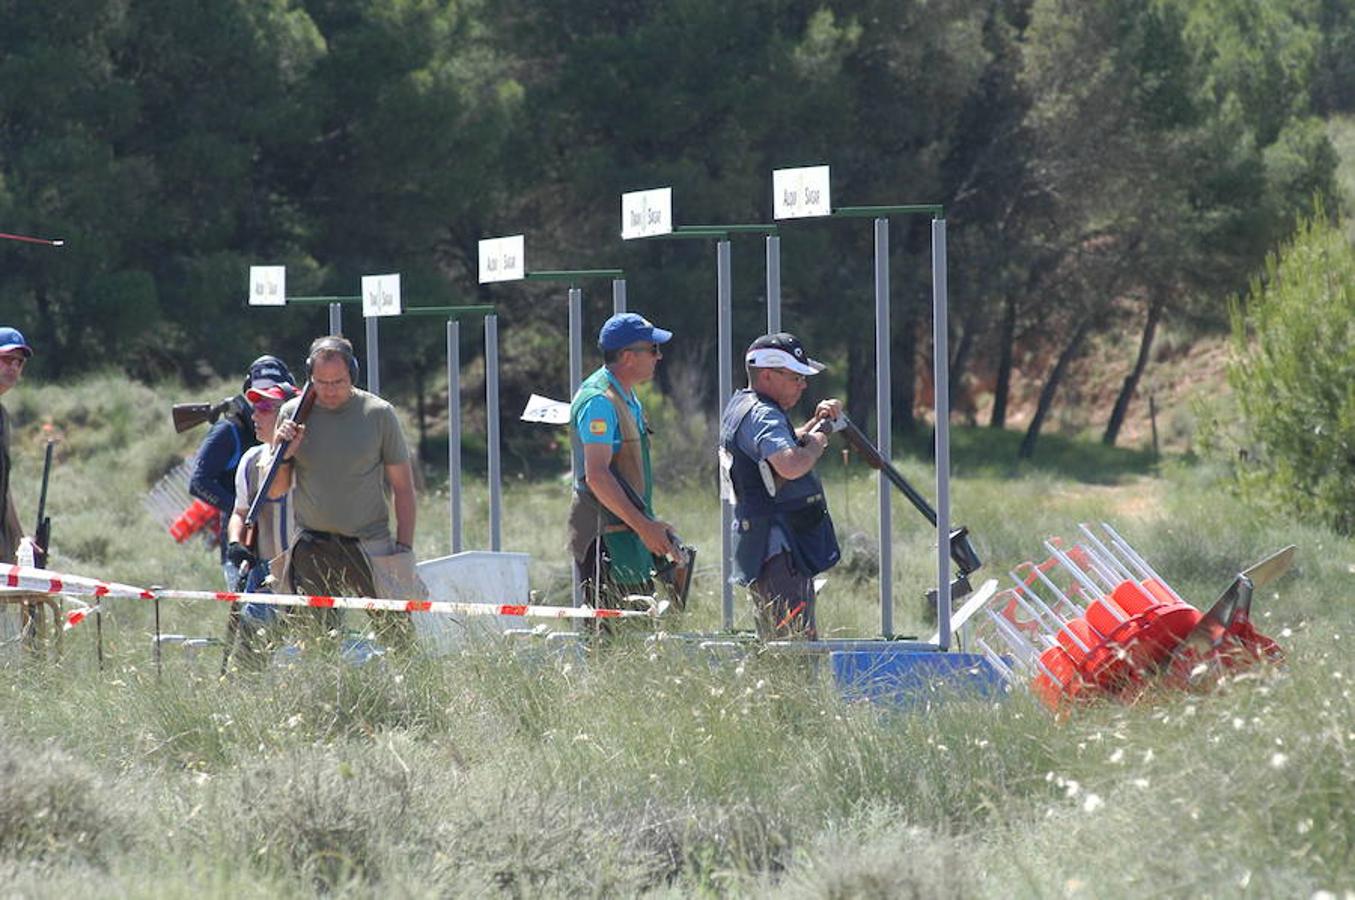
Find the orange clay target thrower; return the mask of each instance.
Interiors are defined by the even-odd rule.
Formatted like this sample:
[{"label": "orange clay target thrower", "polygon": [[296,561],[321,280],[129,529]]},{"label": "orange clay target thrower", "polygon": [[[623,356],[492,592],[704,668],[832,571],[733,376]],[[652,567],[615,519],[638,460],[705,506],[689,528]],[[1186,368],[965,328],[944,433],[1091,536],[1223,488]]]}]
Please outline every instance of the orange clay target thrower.
[{"label": "orange clay target thrower", "polygon": [[1283,653],[1274,641],[1257,631],[1249,619],[1253,590],[1283,575],[1293,561],[1293,545],[1240,572],[1207,613],[1186,602],[1112,526],[1102,523],[1100,535],[1087,525],[1079,525],[1080,541],[1070,544],[1056,537],[1043,543],[1049,555],[1043,562],[1023,562],[1009,573],[1014,586],[995,594],[974,616],[972,642],[1013,683],[1027,682],[1035,695],[1050,709],[1061,712],[1080,701],[1106,697],[1132,702],[1152,679],[1180,689],[1203,689],[1213,684],[1222,672],[1261,661],[1282,662]]}]

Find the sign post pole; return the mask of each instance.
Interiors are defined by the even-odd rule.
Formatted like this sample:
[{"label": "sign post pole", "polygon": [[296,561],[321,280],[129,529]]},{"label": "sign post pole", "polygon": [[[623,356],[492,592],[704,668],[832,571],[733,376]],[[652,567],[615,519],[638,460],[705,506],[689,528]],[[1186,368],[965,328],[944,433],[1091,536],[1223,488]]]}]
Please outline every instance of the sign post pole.
[{"label": "sign post pole", "polygon": [[460,338],[459,319],[462,315],[491,314],[495,308],[490,305],[409,307],[401,314],[407,316],[447,316],[446,322],[448,397],[447,401],[450,543],[452,555],[461,552],[463,548],[462,510],[461,403],[460,355],[459,342]]}]

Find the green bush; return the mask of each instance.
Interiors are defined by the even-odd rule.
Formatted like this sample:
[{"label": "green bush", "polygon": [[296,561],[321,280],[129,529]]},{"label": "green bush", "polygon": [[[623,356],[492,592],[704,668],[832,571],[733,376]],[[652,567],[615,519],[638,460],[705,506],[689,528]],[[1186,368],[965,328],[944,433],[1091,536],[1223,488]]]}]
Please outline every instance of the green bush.
[{"label": "green bush", "polygon": [[1300,518],[1315,517],[1345,535],[1355,531],[1355,287],[1355,254],[1338,224],[1329,220],[1320,208],[1314,217],[1302,223],[1293,239],[1268,260],[1264,278],[1254,280],[1244,303],[1233,306],[1234,356],[1228,375],[1239,402],[1242,447],[1235,447],[1234,463],[1243,494]]},{"label": "green bush", "polygon": [[112,799],[94,772],[59,749],[5,740],[0,743],[0,859],[9,858],[30,863],[51,860],[67,865],[80,862],[98,865],[129,842],[127,825],[112,808]]}]

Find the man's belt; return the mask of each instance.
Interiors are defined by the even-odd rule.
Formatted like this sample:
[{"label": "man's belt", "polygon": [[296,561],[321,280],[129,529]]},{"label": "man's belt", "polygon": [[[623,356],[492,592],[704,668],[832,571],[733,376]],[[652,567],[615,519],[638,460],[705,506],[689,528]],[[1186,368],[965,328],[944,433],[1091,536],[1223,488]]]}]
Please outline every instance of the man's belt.
[{"label": "man's belt", "polygon": [[336,543],[361,544],[360,538],[338,533],[302,529],[299,534],[299,540],[316,543]]}]

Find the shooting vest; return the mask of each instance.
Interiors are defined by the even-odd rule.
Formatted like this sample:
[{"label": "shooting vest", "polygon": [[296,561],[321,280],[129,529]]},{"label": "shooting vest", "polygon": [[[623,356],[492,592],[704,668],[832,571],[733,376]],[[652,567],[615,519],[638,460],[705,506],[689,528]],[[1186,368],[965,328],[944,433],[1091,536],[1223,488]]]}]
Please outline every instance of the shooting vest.
[{"label": "shooting vest", "polygon": [[734,519],[732,531],[734,581],[747,585],[756,579],[765,560],[772,524],[779,525],[789,545],[796,571],[805,576],[811,576],[832,567],[840,558],[840,551],[820,480],[812,469],[798,478],[784,481],[777,476],[775,494],[768,494],[757,461],[738,446],[737,433],[742,422],[756,407],[778,419],[793,436],[794,430],[784,412],[776,403],[746,387],[732,396],[722,416],[720,439],[723,452],[722,478],[727,471],[735,498]]},{"label": "shooting vest", "polygon": [[[637,421],[628,404],[611,380],[604,366],[585,379],[571,403],[571,448],[582,472],[583,445],[578,438],[576,427],[577,417],[583,406],[599,395],[606,397],[615,409],[621,437],[621,448],[613,454],[610,469],[632,501],[648,516],[653,517],[652,500],[652,475],[648,430],[642,421]],[[576,560],[584,559],[590,545],[601,535],[608,551],[612,581],[624,584],[640,584],[649,580],[653,566],[653,557],[638,536],[596,498],[582,477],[575,483],[568,523],[569,547]]]}]

